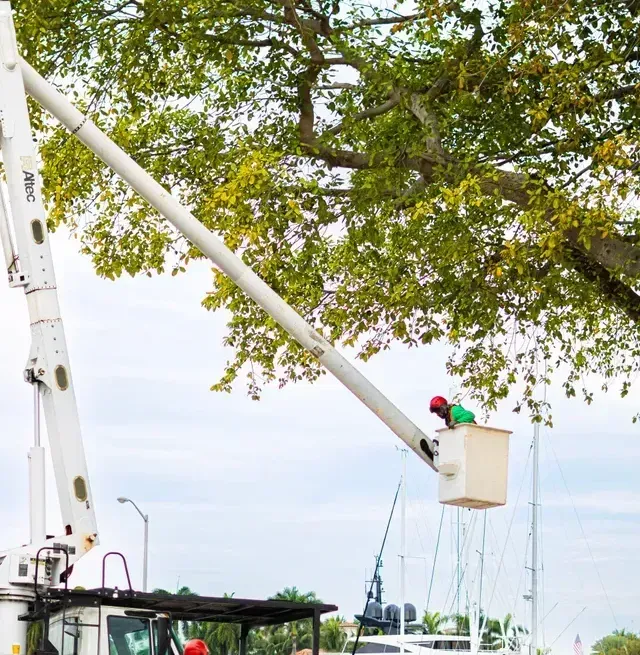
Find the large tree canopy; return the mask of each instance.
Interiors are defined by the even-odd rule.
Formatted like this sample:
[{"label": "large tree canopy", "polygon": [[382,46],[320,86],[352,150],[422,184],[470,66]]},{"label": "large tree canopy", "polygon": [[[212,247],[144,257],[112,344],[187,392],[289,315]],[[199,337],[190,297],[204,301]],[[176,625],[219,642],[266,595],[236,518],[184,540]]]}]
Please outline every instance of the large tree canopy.
[{"label": "large tree canopy", "polygon": [[[365,359],[398,340],[415,346],[446,338],[454,346],[449,367],[491,409],[519,378],[525,381],[524,401],[537,410],[534,391],[542,373],[560,375],[568,395],[592,396],[585,378],[596,372],[626,391],[640,368],[640,219],[635,198],[639,187],[640,7],[638,0],[488,0],[484,2],[337,0],[15,0],[19,38],[30,62],[74,97],[109,134],[176,195],[287,300],[334,342],[357,346]],[[200,255],[67,134],[34,115],[44,138],[44,175],[52,227],[64,223],[76,229],[100,276],[179,271]],[[232,311],[227,340],[236,353],[215,388],[229,390],[240,371],[248,371],[250,392],[257,397],[264,382],[317,378],[319,366],[231,283],[214,272],[214,287],[203,304]]]}]

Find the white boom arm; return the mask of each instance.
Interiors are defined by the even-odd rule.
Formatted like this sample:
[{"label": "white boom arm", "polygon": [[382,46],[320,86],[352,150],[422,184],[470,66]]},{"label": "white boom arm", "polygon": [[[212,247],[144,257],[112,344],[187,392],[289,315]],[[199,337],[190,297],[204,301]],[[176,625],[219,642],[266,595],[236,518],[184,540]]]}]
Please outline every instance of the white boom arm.
[{"label": "white boom arm", "polygon": [[9,217],[4,210],[3,244],[11,259],[7,262],[10,286],[24,288],[31,322],[32,344],[25,372],[26,381],[38,386],[44,407],[63,521],[67,534],[85,534],[89,539],[97,532],[94,514],[65,337],[58,301],[56,282],[37,168],[37,161],[20,66],[5,57],[4,31],[10,22],[9,3],[3,0],[0,4],[0,26],[3,54],[0,78],[1,145],[12,213],[15,246],[10,238]]},{"label": "white boom arm", "polygon": [[[0,237],[7,262],[10,285],[23,287],[27,296],[32,327],[32,346],[26,370],[27,381],[35,385],[43,402],[63,519],[68,534],[55,540],[64,546],[70,565],[97,543],[97,531],[62,322],[59,310],[55,280],[26,101],[25,90],[155,208],[318,360],[435,471],[432,441],[308,323],[186,209],[22,59],[18,54],[9,0],[0,0],[0,125],[2,132],[0,143],[6,171],[13,222],[11,231],[8,213],[0,208]],[[32,518],[32,527],[37,526],[30,546],[0,555],[0,601],[4,594],[17,600],[16,587],[22,581],[13,573],[26,571],[17,558],[33,563],[38,547],[46,546],[43,519]],[[0,624],[18,614],[5,603],[0,602]],[[0,629],[0,655],[4,655],[5,636]],[[36,455],[38,476],[42,468],[40,448]],[[59,574],[63,558],[59,557],[52,564]],[[50,579],[41,580],[43,584],[58,583],[54,574]],[[27,577],[33,584],[33,571],[29,568]],[[40,496],[40,484],[31,487]]]},{"label": "white boom arm", "polygon": [[[29,453],[31,533],[30,545],[0,553],[0,601],[0,645],[0,654],[10,653],[13,643],[21,644],[26,624],[17,623],[14,618],[26,609],[25,602],[32,596],[37,557],[38,561],[38,582],[43,586],[59,584],[62,574],[97,543],[97,529],[63,325],[60,313],[55,277],[37,168],[37,159],[29,118],[21,68],[18,61],[9,2],[2,0],[0,4],[0,148],[4,165],[11,211],[10,216],[3,199],[0,203],[0,233],[10,286],[23,288],[26,295],[31,326],[31,345],[24,377],[35,389],[36,440]],[[39,442],[39,415],[40,401],[44,411],[65,534],[48,540],[46,534],[44,496],[44,451]],[[13,641],[4,644],[5,628],[11,635],[14,623]]]},{"label": "white boom arm", "polygon": [[310,352],[341,382],[368,407],[401,439],[432,468],[436,470],[433,460],[433,445],[430,439],[363,375],[308,323],[168,192],[112,141],[90,120],[82,114],[27,63],[21,59],[19,64],[22,69],[28,93],[135,190],[237,284],[248,295],[306,349]]}]

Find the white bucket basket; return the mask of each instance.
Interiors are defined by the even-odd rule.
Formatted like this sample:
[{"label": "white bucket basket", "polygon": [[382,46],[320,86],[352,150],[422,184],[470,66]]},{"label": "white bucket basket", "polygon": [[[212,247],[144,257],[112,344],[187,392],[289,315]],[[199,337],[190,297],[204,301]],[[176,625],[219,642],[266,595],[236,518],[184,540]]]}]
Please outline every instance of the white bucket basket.
[{"label": "white bucket basket", "polygon": [[506,504],[507,490],[509,442],[510,431],[472,424],[460,424],[452,429],[438,429],[439,455],[436,461],[439,473],[439,501],[443,504],[479,509],[486,509]]}]

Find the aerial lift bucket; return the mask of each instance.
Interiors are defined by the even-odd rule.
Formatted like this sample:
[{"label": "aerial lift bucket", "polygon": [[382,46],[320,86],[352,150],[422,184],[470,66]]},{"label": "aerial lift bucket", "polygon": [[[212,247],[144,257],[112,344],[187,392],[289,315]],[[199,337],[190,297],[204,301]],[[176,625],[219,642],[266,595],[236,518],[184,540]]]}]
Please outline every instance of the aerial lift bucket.
[{"label": "aerial lift bucket", "polygon": [[438,455],[436,462],[439,473],[439,502],[444,504],[476,509],[485,509],[506,505],[507,491],[509,443],[510,431],[472,424],[460,424],[452,429],[438,429]]}]

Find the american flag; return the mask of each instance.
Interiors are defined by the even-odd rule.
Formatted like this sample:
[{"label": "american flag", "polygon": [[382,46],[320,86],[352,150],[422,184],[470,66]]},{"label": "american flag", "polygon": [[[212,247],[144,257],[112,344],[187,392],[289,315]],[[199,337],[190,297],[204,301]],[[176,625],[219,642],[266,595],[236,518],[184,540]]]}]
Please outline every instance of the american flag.
[{"label": "american flag", "polygon": [[583,646],[578,633],[575,639],[573,646],[573,650],[575,655],[583,655]]}]

